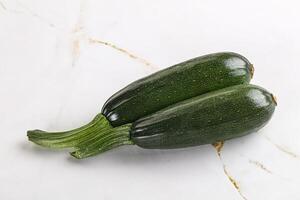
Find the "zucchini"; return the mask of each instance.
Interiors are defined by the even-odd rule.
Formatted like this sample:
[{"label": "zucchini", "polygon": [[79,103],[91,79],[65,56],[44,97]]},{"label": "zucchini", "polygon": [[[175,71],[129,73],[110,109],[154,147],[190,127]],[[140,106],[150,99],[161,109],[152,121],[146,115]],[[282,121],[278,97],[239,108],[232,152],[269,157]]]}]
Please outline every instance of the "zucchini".
[{"label": "zucchini", "polygon": [[215,90],[234,85],[244,84],[249,82],[253,74],[253,67],[247,59],[239,54],[228,52],[219,53],[211,54],[195,58],[173,66],[136,81],[129,85],[112,96],[108,100],[104,105],[102,109],[102,113],[110,122],[112,126],[116,127],[127,123],[131,123],[140,118],[153,113],[175,103]]},{"label": "zucchini", "polygon": [[55,148],[72,148],[75,150],[70,154],[76,158],[84,158],[95,155],[113,148],[123,145],[135,144],[143,148],[156,149],[180,148],[212,143],[242,136],[260,129],[269,121],[275,109],[276,101],[273,95],[264,89],[254,85],[242,84],[221,89],[179,102],[128,124],[122,125],[117,127],[113,127],[105,116],[101,114],[97,115],[91,123],[75,130],[57,133],[48,133],[38,130],[28,131],[28,136],[29,140],[44,147]]},{"label": "zucchini", "polygon": [[144,148],[155,148],[162,149],[179,148],[214,143],[218,141],[222,141],[242,136],[256,131],[265,125],[271,117],[275,109],[276,103],[275,99],[272,94],[260,87],[252,85],[238,85],[211,92],[206,94],[183,101],[159,111],[155,113],[135,121],[132,125],[130,133],[132,142],[137,145]]}]

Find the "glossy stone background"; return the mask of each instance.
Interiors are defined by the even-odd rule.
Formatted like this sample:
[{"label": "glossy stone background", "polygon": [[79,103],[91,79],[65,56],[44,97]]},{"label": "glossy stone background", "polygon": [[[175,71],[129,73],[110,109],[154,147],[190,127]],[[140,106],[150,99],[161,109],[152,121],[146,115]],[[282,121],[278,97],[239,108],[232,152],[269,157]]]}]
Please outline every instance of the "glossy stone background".
[{"label": "glossy stone background", "polygon": [[[300,94],[299,90],[300,56],[300,8],[299,1],[293,0],[240,1],[194,0],[181,1],[177,0],[155,1],[130,0],[126,1],[82,0],[0,0],[0,151],[0,200],[38,199],[49,200],[83,199],[162,200],[169,199],[180,200],[219,199],[242,200],[280,200],[285,199],[300,200],[300,127]],[[234,51],[245,55],[254,65],[256,70],[252,82],[267,88],[277,96],[278,104],[274,117],[268,125],[257,133],[238,139],[226,141],[218,156],[216,149],[211,145],[175,150],[146,150],[133,146],[122,147],[93,158],[79,161],[70,157],[66,151],[50,151],[37,147],[26,140],[26,130],[37,128],[53,131],[74,128],[89,122],[100,110],[106,99],[119,89],[136,79],[176,63],[201,55],[220,51]]]}]

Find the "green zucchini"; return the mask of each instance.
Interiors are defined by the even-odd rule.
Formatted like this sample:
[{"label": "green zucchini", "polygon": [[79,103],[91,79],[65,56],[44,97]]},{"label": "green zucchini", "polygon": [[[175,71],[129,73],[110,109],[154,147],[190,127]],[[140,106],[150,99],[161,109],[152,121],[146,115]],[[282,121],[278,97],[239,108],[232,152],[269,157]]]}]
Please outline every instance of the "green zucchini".
[{"label": "green zucchini", "polygon": [[135,121],[132,125],[130,133],[132,142],[137,145],[144,148],[155,148],[162,149],[179,148],[198,145],[214,143],[218,141],[222,141],[242,136],[256,131],[265,125],[271,117],[275,109],[276,103],[275,99],[272,94],[260,87],[252,85],[238,85],[215,91],[183,101],[159,111],[155,113]]},{"label": "green zucchini", "polygon": [[105,104],[102,109],[102,113],[110,122],[112,126],[116,127],[127,123],[131,123],[140,118],[153,113],[175,103],[215,90],[234,85],[244,84],[249,82],[253,74],[253,67],[247,59],[239,54],[228,52],[219,53],[211,54],[195,58],[160,71],[149,76],[134,82],[112,96]]},{"label": "green zucchini", "polygon": [[273,95],[261,87],[246,84],[242,84],[221,89],[182,101],[130,123],[116,127],[111,126],[109,120],[101,114],[97,115],[95,119],[89,124],[77,129],[71,131],[56,133],[48,133],[38,130],[28,131],[28,136],[29,140],[44,147],[55,148],[72,148],[75,150],[70,154],[77,158],[84,158],[95,155],[113,148],[123,145],[134,144],[144,148],[159,149],[180,148],[212,143],[242,136],[260,129],[269,121],[275,109],[276,101]]}]

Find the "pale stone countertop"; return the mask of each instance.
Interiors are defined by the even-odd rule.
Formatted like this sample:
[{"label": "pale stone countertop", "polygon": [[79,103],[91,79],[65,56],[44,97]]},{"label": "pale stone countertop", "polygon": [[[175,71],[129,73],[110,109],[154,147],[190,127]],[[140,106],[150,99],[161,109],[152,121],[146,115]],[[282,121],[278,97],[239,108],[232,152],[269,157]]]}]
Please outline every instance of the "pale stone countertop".
[{"label": "pale stone countertop", "polygon": [[[133,200],[163,200],[167,199],[180,200],[218,200],[222,199],[235,200],[300,200],[300,77],[300,22],[299,1],[293,0],[282,1],[192,0],[141,1],[137,0],[120,1],[88,0],[0,0],[0,151],[0,200],[62,200],[71,199],[108,200],[112,199]],[[25,130],[39,128],[51,131],[75,128],[88,122],[99,112],[105,100],[115,92],[136,79],[171,65],[197,56],[220,51],[233,51],[245,55],[255,66],[253,83],[261,85],[274,93],[279,101],[274,116],[268,125],[260,131],[245,137],[225,142],[219,157],[214,147],[210,145],[174,150],[147,150],[134,146],[125,146],[92,158],[79,161],[70,157],[66,151],[50,151],[39,147],[27,141]]]}]

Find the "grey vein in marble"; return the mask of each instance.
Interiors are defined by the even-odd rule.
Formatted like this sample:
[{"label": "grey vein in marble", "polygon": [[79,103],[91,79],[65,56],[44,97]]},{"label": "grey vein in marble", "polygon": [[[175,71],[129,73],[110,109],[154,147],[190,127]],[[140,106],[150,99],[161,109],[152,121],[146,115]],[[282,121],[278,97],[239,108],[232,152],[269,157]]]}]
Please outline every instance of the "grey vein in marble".
[{"label": "grey vein in marble", "polygon": [[3,3],[4,2],[0,2],[0,7],[2,7],[5,11],[10,13],[19,14],[28,15],[33,17],[39,20],[45,24],[52,28],[56,27],[54,23],[50,22],[49,20],[36,13],[23,4],[18,1],[16,1],[19,5],[19,6],[23,8],[25,10],[19,10],[7,8]]},{"label": "grey vein in marble", "polygon": [[7,10],[4,4],[0,1],[0,8],[1,6],[3,10]]},{"label": "grey vein in marble", "polygon": [[272,171],[271,171],[262,164],[261,162],[253,160],[249,160],[249,163],[253,164],[260,169],[270,174],[272,174]]}]

